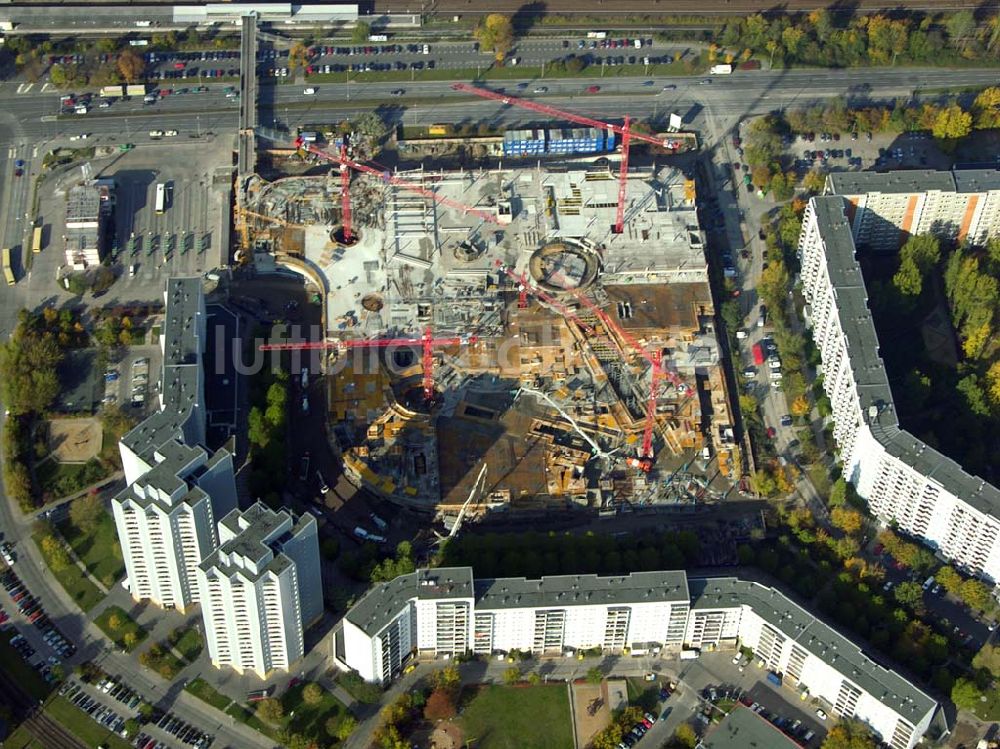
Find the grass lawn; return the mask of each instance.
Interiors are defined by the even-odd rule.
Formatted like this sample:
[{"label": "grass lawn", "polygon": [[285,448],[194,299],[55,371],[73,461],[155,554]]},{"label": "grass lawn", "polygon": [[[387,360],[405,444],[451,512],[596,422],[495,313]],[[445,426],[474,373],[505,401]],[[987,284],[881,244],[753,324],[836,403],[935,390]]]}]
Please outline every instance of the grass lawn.
[{"label": "grass lawn", "polygon": [[110,749],[131,749],[130,744],[119,736],[96,722],[89,716],[71,703],[60,696],[56,696],[48,704],[45,709],[45,713],[62,725],[83,742],[94,748],[104,746]]},{"label": "grass lawn", "polygon": [[198,631],[193,628],[177,628],[168,635],[168,641],[184,658],[189,663],[194,661],[202,651],[204,645],[202,637]]},{"label": "grass lawn", "polygon": [[368,704],[378,703],[382,696],[382,690],[376,685],[365,681],[354,671],[346,673],[341,673],[337,675],[336,680],[337,684],[343,688],[358,702]]},{"label": "grass lawn", "polygon": [[225,712],[257,731],[277,740],[282,730],[286,730],[320,742],[325,742],[329,739],[324,725],[332,717],[345,718],[348,714],[346,707],[329,692],[323,689],[323,699],[316,705],[307,705],[302,698],[302,691],[306,685],[302,683],[288,690],[280,697],[284,710],[284,717],[278,724],[267,724],[260,720],[251,709],[234,702]]},{"label": "grass lawn", "polygon": [[[117,606],[109,606],[96,618],[95,623],[119,648],[126,650],[134,649],[147,635],[146,631],[139,626],[124,610]],[[130,648],[125,646],[125,635],[130,632],[135,634],[137,640]],[[111,619],[115,615],[121,620],[117,629],[112,627]]]},{"label": "grass lawn", "polygon": [[657,682],[648,682],[640,677],[628,677],[626,680],[627,694],[630,704],[640,707],[644,712],[657,712],[659,705],[659,699],[658,695],[660,686]]},{"label": "grass lawn", "polygon": [[10,639],[16,634],[16,630],[12,628],[0,634],[0,667],[15,680],[25,692],[36,699],[41,700],[47,696],[52,688],[41,676],[36,670],[31,667],[9,643]]},{"label": "grass lawn", "polygon": [[43,494],[48,494],[55,498],[71,495],[91,484],[100,481],[110,475],[114,471],[102,465],[96,459],[85,463],[60,463],[53,458],[49,458],[39,462],[36,466],[36,474],[38,482]]},{"label": "grass lawn", "polygon": [[109,588],[124,575],[125,569],[113,518],[109,512],[102,512],[99,524],[92,533],[85,533],[69,520],[59,524],[58,529],[72,549],[83,562],[91,574]]},{"label": "grass lawn", "polygon": [[87,611],[104,599],[104,594],[88,579],[74,563],[58,571],[52,568],[51,559],[42,547],[39,534],[35,534],[34,539],[52,574],[56,578],[73,600],[83,611]]},{"label": "grass lawn", "polygon": [[224,711],[229,707],[232,701],[227,697],[216,690],[209,684],[199,677],[192,680],[186,685],[184,689],[203,701],[219,710]]},{"label": "grass lawn", "polygon": [[172,680],[185,665],[182,661],[172,654],[167,643],[156,643],[139,655],[139,660],[142,665],[156,672],[164,679]]},{"label": "grass lawn", "polygon": [[829,476],[829,469],[821,462],[807,466],[806,471],[809,478],[819,495],[824,499],[828,499],[832,483]]},{"label": "grass lawn", "polygon": [[22,724],[3,742],[4,749],[46,749],[45,745],[34,739],[30,731]]},{"label": "grass lawn", "polygon": [[509,687],[491,685],[463,695],[464,712],[460,720],[466,737],[477,739],[475,743],[478,749],[572,749],[574,744],[567,687],[562,685],[523,687]]}]

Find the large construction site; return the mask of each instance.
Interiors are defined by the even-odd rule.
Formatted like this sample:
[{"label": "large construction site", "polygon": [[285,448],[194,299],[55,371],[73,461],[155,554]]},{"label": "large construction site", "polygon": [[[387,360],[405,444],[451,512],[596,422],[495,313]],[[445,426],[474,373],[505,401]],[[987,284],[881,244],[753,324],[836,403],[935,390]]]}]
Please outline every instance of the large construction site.
[{"label": "large construction site", "polygon": [[[345,145],[298,142],[296,148],[272,153],[273,165],[287,159],[289,173],[302,172],[303,163],[330,167],[267,182],[256,178],[247,195],[243,229],[248,245],[305,275],[323,299],[326,339],[308,345],[324,349],[331,437],[350,480],[380,497],[446,517],[578,505],[605,510],[624,504],[699,503],[717,499],[740,478],[741,464],[715,327],[704,235],[697,221],[695,183],[674,167],[621,168],[605,159],[560,160],[559,164],[477,170],[391,172],[361,164]],[[273,347],[301,347],[293,340]]]}]

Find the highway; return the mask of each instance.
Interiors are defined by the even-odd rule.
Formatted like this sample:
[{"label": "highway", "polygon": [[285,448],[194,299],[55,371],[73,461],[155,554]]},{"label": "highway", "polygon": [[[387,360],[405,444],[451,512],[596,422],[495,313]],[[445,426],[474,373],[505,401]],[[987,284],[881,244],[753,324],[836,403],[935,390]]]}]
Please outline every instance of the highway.
[{"label": "highway", "polygon": [[[634,116],[658,118],[669,112],[679,112],[690,126],[705,108],[718,118],[734,119],[779,108],[809,105],[839,95],[859,102],[913,95],[914,91],[990,85],[996,82],[995,69],[954,70],[902,68],[825,71],[762,71],[707,78],[595,78],[507,81],[487,85],[515,94],[594,115],[617,119],[626,110]],[[316,95],[306,96],[301,85],[260,82],[260,124],[266,127],[287,126],[337,121],[376,107],[393,124],[476,121],[513,124],[540,120],[542,116],[452,91],[450,81],[316,84]],[[144,142],[152,126],[177,129],[183,136],[212,131],[236,130],[239,103],[225,97],[222,84],[211,85],[207,93],[166,96],[154,105],[143,105],[141,100],[117,101],[108,109],[94,109],[87,115],[59,115],[58,94],[35,89],[18,95],[16,84],[10,82],[0,85],[0,102],[23,132],[32,132],[43,140],[85,132],[115,136],[116,141]],[[598,94],[580,96],[591,85],[601,86]],[[549,89],[543,94],[532,93],[539,85]],[[390,92],[403,88],[405,94],[394,98]],[[664,92],[664,86],[677,86]]]}]

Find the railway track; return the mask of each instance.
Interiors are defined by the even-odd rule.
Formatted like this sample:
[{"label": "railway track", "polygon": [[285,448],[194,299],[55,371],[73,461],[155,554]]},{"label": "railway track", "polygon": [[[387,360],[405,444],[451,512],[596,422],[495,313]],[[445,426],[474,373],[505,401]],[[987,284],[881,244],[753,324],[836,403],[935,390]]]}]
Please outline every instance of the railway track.
[{"label": "railway track", "polygon": [[[744,15],[762,12],[775,13],[779,12],[794,13],[826,8],[833,14],[843,13],[848,14],[881,10],[901,10],[937,12],[960,10],[971,10],[984,14],[1000,9],[998,0],[979,2],[972,0],[945,0],[941,2],[929,0],[860,0],[841,10],[827,0],[787,0],[777,10],[773,2],[760,0],[671,0],[650,2],[641,0],[547,0],[533,3],[522,0],[492,0],[488,3],[476,3],[469,0],[433,0],[425,4],[424,13],[471,15],[485,15],[491,13],[502,13],[527,18],[556,14],[561,15],[579,15],[607,17],[609,22],[616,20],[627,24],[629,15]],[[374,0],[373,7],[376,14],[392,10],[399,11],[399,0]]]},{"label": "railway track", "polygon": [[6,672],[0,671],[0,689],[10,707],[13,716],[23,718],[22,724],[29,731],[36,741],[47,749],[88,749],[87,745],[83,743],[60,724],[40,711],[38,702],[24,691]]}]

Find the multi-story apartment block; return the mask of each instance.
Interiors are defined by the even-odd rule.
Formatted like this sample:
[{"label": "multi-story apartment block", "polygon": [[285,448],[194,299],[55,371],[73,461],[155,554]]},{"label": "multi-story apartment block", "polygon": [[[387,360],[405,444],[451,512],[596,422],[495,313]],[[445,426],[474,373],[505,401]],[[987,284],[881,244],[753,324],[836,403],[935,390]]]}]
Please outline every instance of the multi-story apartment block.
[{"label": "multi-story apartment block", "polygon": [[206,312],[201,279],[197,277],[168,279],[165,293],[165,315],[159,342],[163,357],[163,367],[160,391],[160,410],[152,414],[123,437],[119,445],[126,481],[130,484],[155,465],[155,451],[172,439],[191,445],[205,443],[206,421],[202,358],[206,334]]},{"label": "multi-story apartment block", "polygon": [[168,279],[166,293],[166,311],[160,341],[164,361],[160,391],[161,407],[123,437],[119,446],[128,487],[113,499],[112,508],[125,561],[131,593],[136,600],[148,599],[163,607],[185,609],[200,599],[194,569],[218,544],[215,522],[238,506],[231,452],[223,448],[210,455],[201,445],[205,437],[205,421],[202,352],[205,324],[205,307],[200,278]]},{"label": "multi-story apartment block", "polygon": [[847,214],[854,240],[858,247],[879,251],[896,251],[908,235],[932,233],[943,239],[960,242],[968,240],[976,244],[984,244],[987,238],[1000,235],[1000,174],[995,170],[957,170],[953,172],[926,170],[908,170],[884,173],[870,172],[841,172],[828,175],[826,192],[843,196],[848,202]]},{"label": "multi-story apartment block", "polygon": [[323,599],[316,520],[309,514],[296,517],[285,511],[274,512],[259,502],[244,512],[234,510],[219,522],[219,547],[205,558],[197,568],[197,577],[208,649],[212,663],[217,667],[230,667],[241,673],[252,671],[262,678],[275,669],[286,670],[304,654],[304,630],[323,614]]},{"label": "multi-story apartment block", "polygon": [[[799,244],[803,291],[809,306],[813,336],[824,365],[823,385],[832,405],[835,436],[844,473],[881,521],[895,523],[901,530],[919,538],[969,572],[998,582],[1000,573],[1000,491],[982,479],[964,472],[961,466],[900,427],[869,308],[866,289],[855,254],[856,212],[852,219],[851,201],[837,195],[812,199],[806,209]],[[996,225],[987,231],[991,237],[998,231]]]},{"label": "multi-story apartment block", "polygon": [[914,746],[929,726],[937,706],[934,700],[896,673],[872,661],[860,648],[776,590],[754,582],[730,578],[689,578],[692,605],[684,644],[693,647],[739,645],[753,649],[755,659],[771,672],[782,675],[784,684],[803,691],[825,702],[838,717],[857,719],[865,723],[892,749],[907,749]]},{"label": "multi-story apartment block", "polygon": [[482,655],[520,651],[558,657],[569,651],[597,648],[610,653],[672,653],[685,648],[751,648],[768,669],[783,676],[786,683],[826,702],[834,714],[864,721],[894,749],[911,749],[928,728],[938,704],[893,671],[876,664],[855,645],[772,588],[731,577],[688,579],[683,571],[642,572],[608,578],[591,575],[474,580],[471,567],[420,570],[375,587],[348,612],[334,633],[334,660],[341,666],[355,670],[366,679],[384,684],[394,678],[412,655],[448,656],[470,652]]},{"label": "multi-story apartment block", "polygon": [[162,607],[186,610],[199,600],[195,571],[200,561],[218,545],[215,529],[216,514],[236,507],[236,493],[232,457],[226,450],[220,450],[210,455],[202,447],[190,447],[171,439],[152,454],[156,465],[112,499],[112,509],[124,558],[130,592],[135,600],[149,600]]}]

